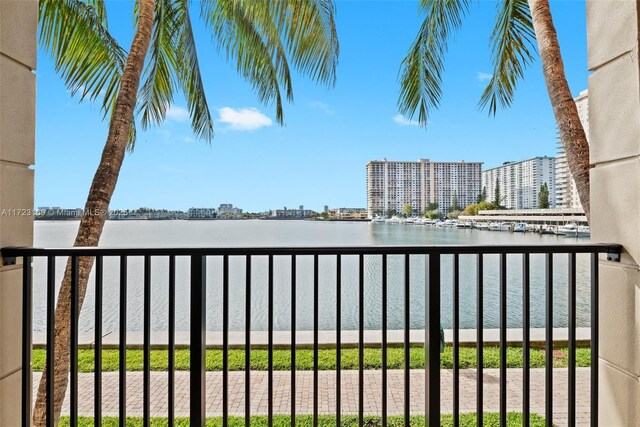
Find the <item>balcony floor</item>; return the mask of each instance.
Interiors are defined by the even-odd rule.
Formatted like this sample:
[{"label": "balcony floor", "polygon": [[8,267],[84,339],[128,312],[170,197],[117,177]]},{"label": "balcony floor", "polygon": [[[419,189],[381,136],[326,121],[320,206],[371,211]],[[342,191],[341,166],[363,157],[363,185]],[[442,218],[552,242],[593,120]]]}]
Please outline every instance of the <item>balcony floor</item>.
[{"label": "balcony floor", "polygon": [[[567,425],[567,369],[554,369],[554,425],[562,426]],[[381,371],[367,370],[364,375],[365,414],[376,415],[381,414]],[[151,372],[151,416],[167,416],[167,372]],[[577,400],[576,405],[577,425],[589,425],[589,368],[577,368]],[[313,409],[313,371],[299,371],[297,375],[296,412],[300,414],[311,414]],[[252,415],[267,415],[267,371],[251,371],[251,397]],[[319,413],[328,415],[335,414],[335,371],[319,371]],[[290,371],[274,371],[274,414],[290,414]],[[358,414],[358,371],[342,371],[342,414]],[[476,371],[472,369],[460,370],[460,412],[476,412]],[[403,411],[403,370],[388,370],[388,415],[401,415]],[[127,416],[142,416],[142,372],[128,372],[127,377]],[[207,416],[219,416],[222,412],[222,372],[207,372]],[[103,373],[103,416],[118,416],[118,372]],[[244,416],[244,372],[229,372],[229,415]],[[499,412],[499,369],[485,369],[483,377],[484,389],[484,411],[489,412]],[[79,415],[93,416],[94,374],[79,374]],[[522,369],[508,369],[508,411],[521,411],[522,393]],[[544,369],[531,369],[531,411],[544,416]],[[424,370],[411,370],[411,414],[424,414]],[[176,372],[176,416],[189,416],[189,372]],[[452,370],[441,370],[442,380],[441,395],[443,412],[450,413],[453,407],[452,398],[453,374]],[[34,395],[41,375],[34,372]],[[68,414],[68,392],[63,408],[63,414]]]}]

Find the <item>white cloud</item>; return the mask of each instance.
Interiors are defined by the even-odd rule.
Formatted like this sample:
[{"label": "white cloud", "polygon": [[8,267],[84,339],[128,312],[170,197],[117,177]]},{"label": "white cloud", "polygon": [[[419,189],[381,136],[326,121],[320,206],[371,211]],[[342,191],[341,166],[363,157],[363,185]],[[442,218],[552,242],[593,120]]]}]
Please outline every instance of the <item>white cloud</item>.
[{"label": "white cloud", "polygon": [[185,122],[189,120],[189,111],[186,109],[175,105],[171,105],[167,111],[166,114],[167,119],[179,122]]},{"label": "white cloud", "polygon": [[320,101],[314,101],[309,104],[311,108],[320,110],[321,111],[328,115],[335,115],[335,111],[328,105]]},{"label": "white cloud", "polygon": [[478,72],[477,71],[476,77],[478,81],[484,82],[490,80],[493,76],[494,75],[490,73]]},{"label": "white cloud", "polygon": [[410,120],[406,118],[402,115],[401,114],[397,114],[392,118],[394,122],[402,126],[418,126],[420,125],[418,121]]},{"label": "white cloud", "polygon": [[219,116],[218,121],[228,125],[227,130],[246,131],[256,130],[262,127],[271,126],[273,123],[271,119],[259,111],[255,108],[248,108],[236,109],[229,107],[224,107],[219,110]]}]

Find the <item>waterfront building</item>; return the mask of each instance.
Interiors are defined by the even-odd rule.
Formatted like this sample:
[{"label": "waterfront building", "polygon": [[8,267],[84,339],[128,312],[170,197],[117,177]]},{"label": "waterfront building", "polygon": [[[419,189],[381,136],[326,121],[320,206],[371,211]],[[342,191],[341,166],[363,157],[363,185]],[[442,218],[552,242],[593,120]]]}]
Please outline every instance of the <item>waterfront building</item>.
[{"label": "waterfront building", "polygon": [[333,218],[343,220],[349,220],[366,219],[368,216],[368,210],[365,208],[335,208],[330,210],[330,217]]},{"label": "waterfront building", "polygon": [[549,207],[555,207],[555,168],[556,162],[554,158],[545,156],[514,162],[505,162],[500,166],[489,169],[482,172],[482,183],[483,191],[486,191],[486,201],[491,202],[495,200],[496,188],[498,182],[501,198],[501,205],[509,209],[538,209],[538,194],[542,185],[546,183],[549,190]]},{"label": "waterfront building", "polygon": [[276,219],[300,219],[309,218],[315,215],[315,212],[312,210],[305,210],[302,204],[299,209],[287,209],[285,206],[284,209],[276,210],[272,211],[272,217]]},{"label": "waterfront building", "polygon": [[190,208],[188,211],[188,219],[212,219],[216,217],[216,212],[215,208]]},{"label": "waterfront building", "polygon": [[[556,179],[555,192],[556,204],[559,208],[572,209],[582,209],[575,182],[568,168],[566,155],[563,144],[558,138],[557,146],[556,169]],[[589,139],[589,117],[588,90],[584,90],[574,99],[578,112],[579,117],[584,129],[588,141]]]},{"label": "waterfront building", "polygon": [[366,165],[367,177],[367,204],[368,216],[385,215],[390,212],[401,213],[404,205],[410,204],[416,213],[424,213],[430,204],[437,203],[440,212],[447,212],[453,207],[455,197],[459,207],[463,208],[467,205],[475,202],[481,190],[481,174],[482,162],[434,162],[427,159],[421,159],[417,161],[389,161],[385,159],[380,161],[371,161]]},{"label": "waterfront building", "polygon": [[220,204],[217,210],[217,214],[219,218],[227,218],[231,217],[232,218],[240,216],[242,213],[242,209],[233,206],[233,204]]}]

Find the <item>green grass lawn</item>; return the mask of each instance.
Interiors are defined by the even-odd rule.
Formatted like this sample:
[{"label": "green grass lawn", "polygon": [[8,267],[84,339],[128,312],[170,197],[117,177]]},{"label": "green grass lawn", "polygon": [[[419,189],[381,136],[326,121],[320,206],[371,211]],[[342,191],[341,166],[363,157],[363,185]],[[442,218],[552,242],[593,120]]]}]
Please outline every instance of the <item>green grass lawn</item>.
[{"label": "green grass lawn", "polygon": [[[507,426],[522,426],[522,415],[519,413],[507,413]],[[495,413],[484,413],[484,426],[499,426],[499,416]],[[460,415],[460,425],[465,426],[476,426],[475,414],[469,413]],[[313,426],[313,418],[309,415],[301,415],[296,417],[296,426],[309,427]],[[274,427],[290,427],[290,416],[274,416],[273,421]],[[354,427],[358,425],[357,416],[343,416],[341,420],[341,426],[348,427]],[[319,416],[318,426],[335,426],[335,416]],[[267,427],[267,417],[256,416],[251,418],[251,425],[257,427]],[[131,427],[143,427],[142,418],[128,416],[126,426]],[[388,418],[388,427],[399,427],[404,425],[402,417],[395,416]],[[168,422],[166,418],[151,418],[151,427],[168,427]],[[118,417],[104,417],[102,426],[107,427],[118,427]],[[229,427],[244,427],[244,418],[237,417],[229,417]],[[535,427],[541,427],[545,425],[543,418],[532,413],[530,426]],[[365,426],[372,427],[382,425],[379,417],[365,417]],[[219,417],[207,418],[207,427],[222,427],[222,418]],[[94,425],[93,418],[87,417],[79,417],[79,427],[88,427]],[[453,426],[452,415],[441,415],[441,426],[446,427]],[[424,416],[412,416],[410,426],[424,426]],[[189,420],[185,418],[179,418],[175,420],[174,426],[183,427],[189,427]],[[59,427],[69,427],[68,417],[62,417]]]},{"label": "green grass lawn", "polygon": [[[336,349],[320,349],[318,362],[320,370],[336,370]],[[387,368],[392,369],[401,369],[405,366],[403,348],[392,347],[387,350]],[[268,351],[261,349],[251,350],[251,370],[268,370]],[[166,371],[168,363],[168,350],[151,350],[151,369],[155,371]],[[94,372],[94,349],[80,349],[79,354],[79,372]],[[313,351],[309,349],[298,349],[296,357],[296,369],[301,370],[313,370]],[[381,349],[366,348],[364,352],[365,369],[381,369]],[[208,371],[222,371],[222,350],[212,349],[206,352],[206,367]],[[139,371],[143,369],[143,350],[127,350],[127,371]],[[358,369],[358,349],[342,349],[342,370]],[[289,350],[274,350],[273,361],[275,370],[290,370],[290,358],[291,354]],[[460,350],[460,368],[476,368],[476,349],[463,346]],[[484,347],[484,368],[499,368],[499,346]],[[244,371],[244,350],[232,349],[229,353],[229,371]],[[119,350],[103,350],[103,371],[117,371]],[[507,351],[507,366],[511,368],[522,368],[522,349],[518,347],[509,347]],[[424,368],[424,350],[418,346],[410,349],[410,367],[415,369]],[[175,353],[176,363],[176,370],[189,370],[189,349],[177,349]],[[33,371],[42,371],[46,361],[46,349],[37,348],[33,350]],[[545,363],[545,352],[539,349],[531,349],[531,368],[543,368]],[[577,367],[590,367],[590,348],[577,348]],[[441,360],[442,369],[451,369],[453,365],[452,346],[447,346]],[[566,357],[554,357],[554,368],[568,367],[567,348],[558,348]]]}]

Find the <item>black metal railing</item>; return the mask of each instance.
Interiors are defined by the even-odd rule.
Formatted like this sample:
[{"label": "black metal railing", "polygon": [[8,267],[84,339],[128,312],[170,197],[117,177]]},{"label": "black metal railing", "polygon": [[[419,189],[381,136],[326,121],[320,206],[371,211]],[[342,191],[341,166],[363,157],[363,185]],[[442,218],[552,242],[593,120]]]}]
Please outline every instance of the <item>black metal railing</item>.
[{"label": "black metal railing", "polygon": [[[37,279],[46,284],[46,370],[53,373],[56,272],[56,257],[71,257],[70,400],[70,426],[78,426],[78,345],[79,327],[78,286],[80,257],[94,257],[95,305],[94,425],[100,426],[102,419],[102,328],[105,258],[116,258],[119,262],[119,425],[124,426],[127,415],[127,282],[128,260],[135,257],[143,258],[143,425],[149,425],[151,413],[151,262],[154,258],[168,259],[168,373],[168,416],[170,426],[175,420],[176,278],[176,258],[189,259],[190,337],[190,426],[204,426],[206,415],[206,375],[207,261],[212,258],[222,259],[222,300],[218,306],[222,311],[222,425],[229,425],[229,400],[230,258],[244,258],[245,275],[244,358],[245,422],[248,427],[251,419],[251,375],[252,289],[252,266],[257,258],[267,258],[267,316],[268,423],[272,426],[274,393],[274,259],[289,258],[291,340],[290,417],[293,426],[296,418],[296,319],[301,310],[297,303],[298,279],[298,260],[302,257],[312,258],[313,306],[313,423],[317,426],[319,413],[319,344],[320,260],[324,258],[335,260],[336,305],[335,310],[335,343],[338,350],[342,347],[343,262],[346,257],[357,259],[358,413],[359,425],[363,425],[365,414],[364,374],[365,324],[365,260],[373,258],[380,260],[381,311],[381,419],[384,426],[388,419],[387,339],[389,298],[388,267],[390,256],[403,259],[403,370],[404,424],[409,425],[411,412],[410,351],[411,259],[424,257],[425,303],[425,413],[427,425],[439,425],[441,413],[440,390],[440,343],[442,271],[443,257],[451,257],[453,353],[453,423],[460,424],[460,402],[461,256],[475,258],[476,325],[477,369],[476,377],[477,423],[483,425],[483,399],[485,260],[489,255],[498,257],[499,339],[499,409],[501,427],[507,422],[507,357],[508,287],[520,286],[522,290],[522,350],[523,354],[522,401],[523,425],[530,425],[530,403],[531,255],[544,256],[545,398],[545,417],[549,426],[553,418],[553,364],[554,290],[554,257],[567,256],[568,368],[568,425],[576,425],[576,255],[585,253],[589,264],[591,350],[590,401],[591,425],[597,425],[598,393],[598,254],[607,254],[609,260],[618,260],[621,249],[618,245],[578,244],[574,245],[426,246],[401,246],[306,248],[76,248],[54,249],[30,248],[3,248],[2,255],[5,265],[22,260],[23,266],[30,266],[35,258],[47,259],[46,278]],[[33,273],[31,268],[23,268],[22,366],[22,426],[29,426],[32,409],[32,386],[30,373],[32,346]],[[341,352],[336,350],[335,420],[339,426],[341,418]],[[521,283],[508,283],[508,257],[521,257]],[[47,399],[47,425],[53,426],[53,399]],[[47,394],[52,397],[55,383],[47,381]]]}]

